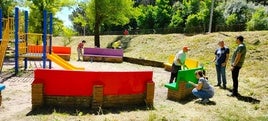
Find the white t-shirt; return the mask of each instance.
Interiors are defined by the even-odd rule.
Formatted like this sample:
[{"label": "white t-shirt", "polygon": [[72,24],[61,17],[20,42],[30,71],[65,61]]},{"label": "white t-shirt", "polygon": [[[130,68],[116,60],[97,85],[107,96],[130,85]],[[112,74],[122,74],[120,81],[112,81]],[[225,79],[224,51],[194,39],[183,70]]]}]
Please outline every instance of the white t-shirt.
[{"label": "white t-shirt", "polygon": [[178,61],[180,60],[180,62],[184,65],[186,58],[186,53],[181,50],[182,51],[180,51],[175,55],[174,62],[175,65],[182,66]]}]

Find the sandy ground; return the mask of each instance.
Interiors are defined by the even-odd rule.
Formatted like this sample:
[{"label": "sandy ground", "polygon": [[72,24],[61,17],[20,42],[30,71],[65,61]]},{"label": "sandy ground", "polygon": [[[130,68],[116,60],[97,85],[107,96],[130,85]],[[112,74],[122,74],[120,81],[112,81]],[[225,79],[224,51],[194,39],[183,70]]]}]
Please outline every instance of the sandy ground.
[{"label": "sandy ground", "polygon": [[[4,82],[5,86],[6,84],[6,89],[2,91],[2,105],[0,108],[0,119],[1,121],[20,120],[27,120],[27,114],[32,111],[31,110],[31,84],[34,79],[33,76],[33,68],[40,68],[42,64],[41,62],[38,61],[34,62],[30,62],[29,65],[29,71],[25,73],[20,77],[12,77]],[[71,61],[70,63],[76,66],[81,67],[85,67],[86,71],[136,71],[149,70],[153,71],[153,80],[157,83],[155,92],[155,96],[156,100],[165,100],[166,96],[162,94],[166,94],[167,89],[165,88],[158,88],[163,86],[167,81],[165,80],[169,79],[169,77],[170,73],[163,70],[165,69],[161,68],[157,68],[148,66],[143,66],[124,62],[122,63],[112,63],[92,62],[94,63],[88,62],[83,62]],[[52,62],[53,68],[54,69],[62,69],[61,67],[53,63]],[[4,65],[4,68],[8,68],[12,67],[12,65]]]}]

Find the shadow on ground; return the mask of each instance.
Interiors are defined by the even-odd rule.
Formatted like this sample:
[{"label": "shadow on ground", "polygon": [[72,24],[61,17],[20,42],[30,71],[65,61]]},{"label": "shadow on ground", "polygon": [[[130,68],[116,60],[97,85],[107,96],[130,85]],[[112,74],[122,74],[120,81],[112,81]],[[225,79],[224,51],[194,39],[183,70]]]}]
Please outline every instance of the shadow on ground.
[{"label": "shadow on ground", "polygon": [[259,104],[260,102],[260,100],[247,96],[238,95],[236,98],[241,101],[242,101],[254,104]]},{"label": "shadow on ground", "polygon": [[98,109],[93,109],[89,107],[70,107],[64,106],[66,107],[58,106],[44,106],[37,109],[35,109],[26,114],[26,116],[41,115],[49,115],[55,113],[59,113],[68,114],[74,116],[78,116],[90,114],[91,115],[99,115],[114,114],[119,114],[123,112],[128,112],[140,110],[144,110],[144,111],[148,110],[152,110],[156,109],[154,107],[150,107],[142,105],[135,105],[131,106],[127,106],[108,108],[103,108],[99,107]]},{"label": "shadow on ground", "polygon": [[[250,103],[255,104],[259,104],[260,102],[260,100],[254,98],[249,96],[244,96],[240,94],[237,94],[239,95],[235,97],[238,99],[238,100]],[[228,88],[225,90],[229,90],[227,91],[232,92],[232,89]]]},{"label": "shadow on ground", "polygon": [[211,101],[205,104],[200,101],[202,100],[200,100],[196,97],[193,95],[189,95],[188,97],[180,101],[178,101],[179,103],[184,104],[194,101],[194,103],[196,103],[204,105],[216,105],[216,102],[215,101]]},{"label": "shadow on ground", "polygon": [[214,101],[210,101],[207,103],[202,103],[201,100],[197,100],[194,102],[202,105],[216,105],[216,102]]},{"label": "shadow on ground", "polygon": [[184,98],[179,100],[173,99],[166,99],[168,100],[180,103],[180,104],[184,104],[183,105],[193,101],[197,99],[194,95],[188,95],[188,96]]}]

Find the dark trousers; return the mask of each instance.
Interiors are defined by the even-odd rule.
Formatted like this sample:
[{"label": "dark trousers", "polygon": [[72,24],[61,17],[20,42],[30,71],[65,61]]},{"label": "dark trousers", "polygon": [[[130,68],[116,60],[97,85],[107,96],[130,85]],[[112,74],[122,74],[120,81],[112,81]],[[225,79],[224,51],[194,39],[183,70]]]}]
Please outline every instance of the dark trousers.
[{"label": "dark trousers", "polygon": [[241,68],[242,67],[236,66],[235,66],[232,71],[232,75],[233,85],[233,91],[232,89],[233,94],[238,94],[238,80],[239,72]]},{"label": "dark trousers", "polygon": [[181,70],[181,66],[178,66],[173,63],[172,66],[171,74],[170,78],[169,83],[173,83],[174,78],[175,78],[175,82],[176,82],[179,69],[180,70]]}]

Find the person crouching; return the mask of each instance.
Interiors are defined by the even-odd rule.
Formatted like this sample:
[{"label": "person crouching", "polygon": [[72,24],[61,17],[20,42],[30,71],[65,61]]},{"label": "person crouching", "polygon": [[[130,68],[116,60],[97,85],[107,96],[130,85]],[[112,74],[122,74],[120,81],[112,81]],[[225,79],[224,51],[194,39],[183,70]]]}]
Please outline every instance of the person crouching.
[{"label": "person crouching", "polygon": [[202,70],[199,70],[195,72],[195,75],[198,80],[198,84],[192,83],[194,82],[188,82],[195,87],[192,91],[193,95],[194,95],[199,98],[201,98],[201,103],[205,104],[211,101],[208,99],[211,98],[214,96],[214,89],[209,83]]}]

